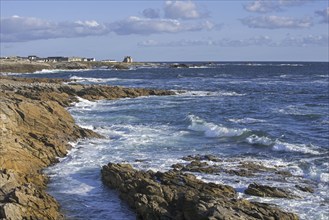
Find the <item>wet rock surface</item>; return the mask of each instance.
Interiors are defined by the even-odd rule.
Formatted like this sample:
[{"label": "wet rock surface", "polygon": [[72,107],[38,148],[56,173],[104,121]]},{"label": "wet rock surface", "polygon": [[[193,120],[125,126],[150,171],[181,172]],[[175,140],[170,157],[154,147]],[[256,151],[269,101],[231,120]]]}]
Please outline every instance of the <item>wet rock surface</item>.
[{"label": "wet rock surface", "polygon": [[163,173],[150,171],[140,171],[133,169],[131,165],[127,164],[118,164],[110,163],[102,168],[102,180],[106,185],[119,191],[120,197],[136,210],[137,215],[137,219],[298,219],[298,216],[292,213],[285,212],[274,206],[267,204],[252,202],[243,199],[239,199],[236,192],[232,187],[225,185],[210,183],[206,183],[197,179],[194,175],[185,173],[178,170],[171,170]]},{"label": "wet rock surface", "polygon": [[253,183],[252,185],[251,183],[245,191],[246,194],[251,195],[262,197],[267,197],[286,198],[297,198],[292,193],[285,189],[277,187],[273,187],[264,185],[256,184],[258,183]]},{"label": "wet rock surface", "polygon": [[101,138],[101,136],[90,130],[82,128],[76,125],[74,120],[65,108],[77,100],[77,95],[89,100],[108,99],[113,99],[146,95],[169,95],[174,93],[165,91],[138,89],[130,89],[119,87],[93,86],[83,85],[65,85],[62,80],[42,79],[32,79],[0,77],[0,182],[0,219],[63,219],[63,215],[58,212],[59,205],[52,197],[45,192],[47,180],[46,176],[42,174],[42,169],[58,161],[58,157],[63,157],[71,147],[68,143],[81,138]]}]

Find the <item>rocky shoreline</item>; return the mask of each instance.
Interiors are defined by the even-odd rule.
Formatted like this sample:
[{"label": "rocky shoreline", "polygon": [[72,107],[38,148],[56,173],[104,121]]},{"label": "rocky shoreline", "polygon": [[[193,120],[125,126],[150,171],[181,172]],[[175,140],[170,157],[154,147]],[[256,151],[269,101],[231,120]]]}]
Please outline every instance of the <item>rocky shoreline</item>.
[{"label": "rocky shoreline", "polygon": [[57,162],[59,157],[63,157],[71,147],[68,143],[81,138],[101,138],[101,136],[90,130],[82,128],[76,125],[72,117],[65,108],[74,102],[78,101],[77,96],[90,100],[113,99],[151,95],[170,95],[174,92],[160,90],[142,89],[132,89],[119,87],[93,86],[74,84],[70,85],[64,84],[63,80],[41,79],[32,79],[0,77],[0,141],[0,219],[65,219],[59,211],[59,205],[54,198],[46,193],[47,176],[42,173],[42,169]]},{"label": "rocky shoreline", "polygon": [[136,210],[137,215],[137,219],[153,220],[158,219],[193,220],[212,219],[235,219],[239,220],[256,219],[278,219],[293,220],[298,219],[298,216],[292,213],[286,212],[272,205],[263,203],[253,202],[243,199],[238,198],[238,194],[231,186],[204,182],[196,178],[193,174],[185,173],[180,170],[175,169],[165,172],[141,171],[135,170],[130,164],[118,164],[110,163],[102,168],[102,179],[105,184],[111,188],[117,189],[121,198],[128,203],[130,207]]},{"label": "rocky shoreline", "polygon": [[153,64],[141,62],[128,63],[116,62],[114,63],[98,61],[90,62],[42,62],[28,61],[6,60],[2,59],[4,60],[0,60],[0,73],[6,74],[11,73],[30,73],[38,71],[47,70],[81,70],[94,69],[103,68],[107,69],[126,70],[132,67],[145,66],[151,65],[152,66],[157,64]]},{"label": "rocky shoreline", "polygon": [[[82,85],[69,81],[50,79],[15,78],[0,76],[0,156],[0,219],[62,219],[66,218],[60,212],[60,206],[55,199],[46,192],[48,178],[42,173],[43,169],[57,162],[59,157],[64,157],[70,148],[69,142],[75,141],[81,138],[102,138],[99,134],[76,125],[72,117],[65,108],[78,101],[77,96],[91,101],[105,99],[132,98],[140,96],[157,95],[174,95],[171,91],[144,89],[133,89],[113,86]],[[186,163],[172,165],[172,170],[166,172],[138,171],[128,164],[116,164],[110,163],[102,168],[102,177],[104,184],[119,191],[120,197],[136,210],[138,219],[298,219],[297,215],[284,211],[273,205],[253,202],[239,198],[237,192],[230,186],[204,182],[196,178],[192,173],[196,172],[216,174],[225,173],[246,177],[265,172],[270,172],[284,179],[292,174],[250,162],[239,163],[236,169],[229,169],[225,166],[213,165],[217,163],[224,162],[222,158],[218,158],[211,155],[191,155],[182,158]],[[284,189],[256,184],[250,184],[244,193],[259,196],[266,196],[284,198],[295,198],[294,194]],[[296,189],[312,193],[312,189],[299,184]]]}]

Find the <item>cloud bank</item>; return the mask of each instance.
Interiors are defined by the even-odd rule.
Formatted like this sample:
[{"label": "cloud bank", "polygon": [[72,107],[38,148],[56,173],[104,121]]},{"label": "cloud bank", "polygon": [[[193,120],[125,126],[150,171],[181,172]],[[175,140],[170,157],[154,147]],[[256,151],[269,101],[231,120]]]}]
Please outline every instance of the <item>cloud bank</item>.
[{"label": "cloud bank", "polygon": [[[119,35],[123,35],[136,34],[143,35],[167,33],[175,33],[192,31],[212,30],[216,25],[209,21],[185,22],[174,19],[144,18],[133,16],[127,18],[116,22],[108,23],[103,23],[103,24],[93,20],[87,21],[75,21],[55,22],[43,20],[38,18],[28,17],[13,16],[8,18],[0,18],[1,27],[0,34],[1,42],[23,42],[35,40],[65,38],[69,38],[106,35],[113,32]],[[155,14],[151,15],[152,12],[148,11],[148,16],[155,16]]]},{"label": "cloud bank", "polygon": [[243,24],[251,28],[258,28],[271,29],[290,28],[294,29],[303,28],[308,28],[312,26],[313,26],[313,24],[312,19],[308,17],[299,19],[294,18],[290,17],[283,17],[271,15],[271,16],[250,17],[244,18],[245,19],[240,19],[242,23]]},{"label": "cloud bank", "polygon": [[196,19],[203,18],[208,16],[207,12],[202,12],[201,10],[194,2],[190,1],[166,1],[165,4],[164,10],[165,16],[166,18],[175,19]]},{"label": "cloud bank", "polygon": [[106,34],[110,33],[108,27],[93,20],[89,21],[61,22],[53,22],[31,17],[12,16],[8,18],[1,18],[0,22],[1,24],[0,36],[2,42],[22,42],[27,41],[44,39],[65,38],[71,38],[89,36],[97,36]]},{"label": "cloud bank", "polygon": [[244,9],[250,12],[259,13],[265,13],[281,11],[288,7],[299,6],[306,4],[315,0],[256,0],[252,2],[244,5]]},{"label": "cloud bank", "polygon": [[216,26],[214,24],[208,21],[201,22],[197,23],[190,23],[182,22],[178,20],[174,19],[155,19],[143,18],[132,16],[126,19],[109,24],[109,26],[114,33],[121,35],[138,34],[145,35],[163,33],[176,33],[181,32],[192,31],[211,30]]},{"label": "cloud bank", "polygon": [[309,35],[301,37],[297,37],[288,35],[282,39],[278,40],[274,40],[270,37],[265,35],[266,36],[259,36],[243,39],[231,39],[225,38],[218,40],[210,40],[212,39],[204,40],[188,40],[184,39],[176,41],[165,42],[161,42],[154,40],[149,39],[141,42],[140,41],[138,45],[142,47],[179,47],[202,46],[209,46],[214,47],[212,46],[225,47],[245,47],[256,46],[279,47],[295,47],[324,46],[328,46],[328,35]]},{"label": "cloud bank", "polygon": [[40,18],[14,16],[6,18],[1,18],[1,28],[0,32],[1,42],[22,42],[46,39],[69,38],[106,35],[110,33],[114,33],[120,35],[129,35],[133,34],[142,35],[146,35],[168,33],[175,33],[218,29],[219,26],[205,19],[208,15],[200,10],[198,6],[191,1],[166,1],[163,10],[164,17],[161,17],[161,9],[156,9],[148,8],[142,11],[142,16],[131,16],[121,20],[105,23],[100,23],[94,20],[86,21],[73,21],[56,22],[39,19]]}]

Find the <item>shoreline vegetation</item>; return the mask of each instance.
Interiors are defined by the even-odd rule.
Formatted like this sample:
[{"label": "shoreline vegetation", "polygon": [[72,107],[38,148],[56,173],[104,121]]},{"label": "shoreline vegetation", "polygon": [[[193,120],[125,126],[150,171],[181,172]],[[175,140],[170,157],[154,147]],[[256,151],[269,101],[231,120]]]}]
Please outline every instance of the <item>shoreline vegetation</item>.
[{"label": "shoreline vegetation", "polygon": [[[102,138],[100,135],[90,130],[79,127],[65,108],[78,101],[77,96],[91,101],[105,99],[112,100],[122,98],[133,98],[141,96],[158,95],[174,95],[174,92],[170,91],[147,89],[133,89],[114,86],[83,85],[59,79],[19,78],[4,76],[0,76],[0,137],[1,141],[0,146],[0,219],[66,219],[60,211],[60,206],[56,200],[46,192],[48,177],[42,173],[43,169],[58,162],[58,158],[64,157],[71,148],[70,143],[82,138]],[[129,164],[107,164],[101,171],[104,184],[119,191],[120,196],[131,207],[136,210],[137,217],[143,219],[224,219],[228,218],[233,219],[298,219],[297,215],[283,211],[279,208],[272,205],[252,202],[238,198],[237,193],[231,186],[204,182],[198,179],[193,175],[182,172],[197,169],[209,171],[199,159],[194,156],[186,160],[193,160],[190,167],[183,167],[179,164],[173,165],[173,169],[164,173],[134,170]],[[272,188],[256,185],[248,191],[257,190],[263,195],[264,189],[280,195],[284,193],[278,188]],[[219,159],[206,156],[210,161]],[[19,70],[27,70],[24,64]],[[17,72],[15,68],[9,67]],[[287,198],[291,195],[283,196]]]}]

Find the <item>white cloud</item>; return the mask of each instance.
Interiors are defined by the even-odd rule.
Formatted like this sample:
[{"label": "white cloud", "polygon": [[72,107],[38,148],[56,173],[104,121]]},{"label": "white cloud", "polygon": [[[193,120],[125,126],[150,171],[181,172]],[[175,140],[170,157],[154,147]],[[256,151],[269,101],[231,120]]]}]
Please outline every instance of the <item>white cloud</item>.
[{"label": "white cloud", "polygon": [[300,37],[296,37],[288,35],[280,42],[279,42],[278,46],[286,47],[295,46],[299,47],[316,46],[328,46],[329,38],[328,40],[328,35],[311,35]]},{"label": "white cloud", "polygon": [[300,19],[291,18],[291,17],[270,16],[261,16],[259,17],[249,17],[242,19],[241,20],[242,24],[246,25],[251,28],[261,28],[270,29],[289,28],[308,28],[312,26],[313,24],[312,20],[308,17]]},{"label": "white cloud", "polygon": [[248,4],[244,5],[244,7],[247,11],[252,12],[265,13],[275,11],[279,11],[280,9],[279,5],[274,3],[273,1],[255,0],[257,1],[252,2]]},{"label": "white cloud", "polygon": [[139,34],[146,35],[160,33],[174,33],[188,31],[192,31],[211,30],[215,25],[208,21],[201,23],[184,23],[180,21],[173,19],[155,19],[143,18],[132,16],[126,19],[110,24],[111,31],[112,31],[120,35]]},{"label": "white cloud", "polygon": [[329,23],[329,7],[323,10],[316,11],[315,13],[322,18],[321,23]]},{"label": "white cloud", "polygon": [[146,40],[138,43],[139,46],[146,47],[178,47],[195,46],[210,45],[214,45],[215,43],[215,41],[211,40],[189,40],[184,39],[177,41],[165,42],[161,42],[154,40]]},{"label": "white cloud", "polygon": [[322,46],[328,46],[328,35],[311,35],[299,37],[295,37],[289,35],[283,38],[284,39],[275,40],[270,37],[265,35],[266,36],[260,35],[262,36],[258,36],[242,39],[233,39],[225,38],[218,40],[206,39],[208,40],[184,39],[175,41],[165,42],[161,42],[151,39],[143,41],[138,43],[139,46],[146,47],[187,47],[206,46],[229,47],[246,47],[255,46],[278,47],[299,47]]},{"label": "white cloud", "polygon": [[27,41],[44,39],[65,38],[83,37],[88,36],[103,35],[109,33],[109,29],[104,25],[99,24],[95,21],[87,21],[65,22],[53,22],[31,17],[21,17],[16,15],[8,18],[1,18],[1,27],[0,34],[2,42],[20,42]]},{"label": "white cloud", "polygon": [[315,0],[256,0],[252,2],[244,5],[244,9],[250,12],[263,13],[265,13],[277,11],[281,11],[288,7],[299,6],[311,2]]},{"label": "white cloud", "polygon": [[82,26],[93,27],[97,27],[101,25],[97,22],[93,20],[91,21],[76,21],[75,23]]},{"label": "white cloud", "polygon": [[173,19],[157,19],[143,18],[132,16],[120,21],[104,24],[98,22],[94,20],[84,21],[77,21],[53,22],[31,17],[13,16],[8,18],[1,18],[1,27],[0,32],[1,42],[20,42],[45,39],[66,38],[70,38],[90,36],[105,35],[111,32],[121,35],[138,34],[144,35],[162,33],[176,33],[190,31],[212,30],[218,27],[210,21],[204,20],[197,22],[193,22],[181,21]]},{"label": "white cloud", "polygon": [[166,18],[177,19],[197,19],[207,17],[207,13],[200,10],[196,4],[191,1],[167,1],[166,0],[164,9],[165,15]]}]

